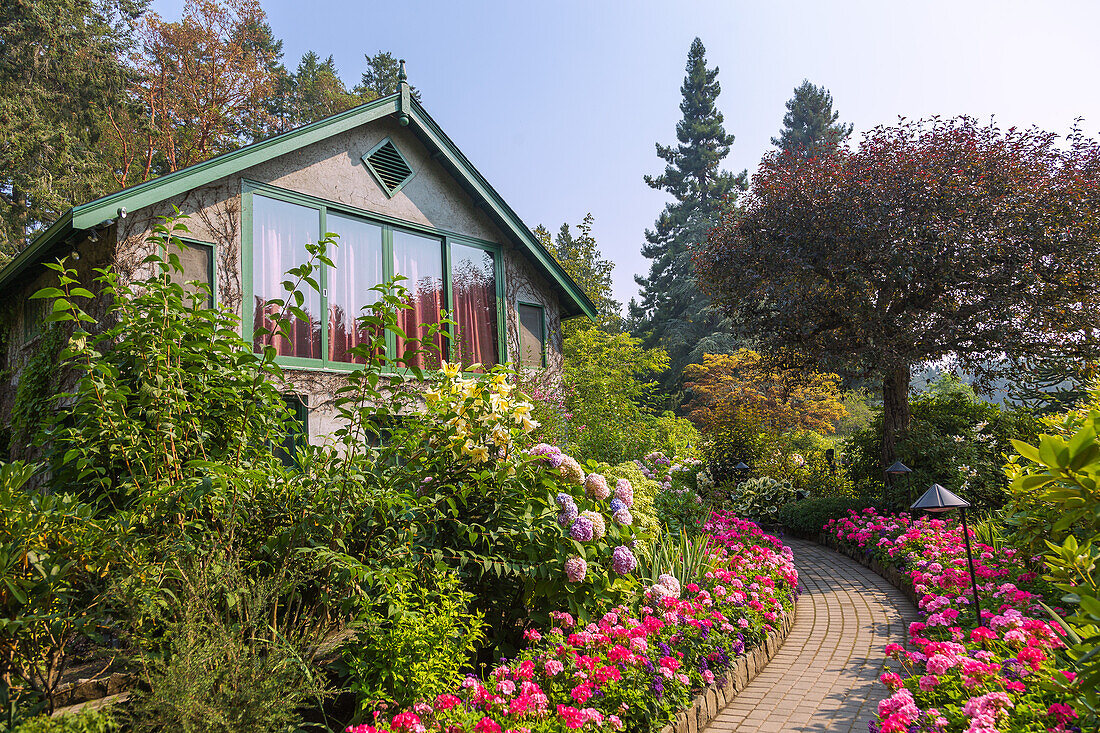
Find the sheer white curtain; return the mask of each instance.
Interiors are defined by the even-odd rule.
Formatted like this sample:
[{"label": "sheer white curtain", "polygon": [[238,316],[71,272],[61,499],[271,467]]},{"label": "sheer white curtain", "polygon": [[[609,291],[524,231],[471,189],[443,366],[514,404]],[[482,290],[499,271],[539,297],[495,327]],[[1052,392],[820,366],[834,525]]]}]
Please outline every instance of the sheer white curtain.
[{"label": "sheer white curtain", "polygon": [[[253,266],[254,328],[275,331],[274,317],[283,311],[282,307],[269,303],[269,299],[287,300],[288,294],[282,284],[285,279],[295,283],[298,278],[286,275],[288,270],[304,263],[308,257],[304,244],[317,242],[319,234],[319,212],[313,209],[253,194]],[[292,319],[289,330],[290,339],[278,334],[266,335],[256,333],[254,346],[258,352],[265,345],[274,345],[279,355],[321,359],[321,343],[320,294],[303,282],[301,289],[305,297],[303,308],[308,316],[308,322],[297,319]]]},{"label": "sheer white curtain", "polygon": [[333,361],[365,364],[366,358],[349,354],[351,349],[370,340],[370,332],[358,328],[356,320],[363,312],[363,308],[376,302],[381,296],[371,288],[382,282],[382,226],[337,215],[330,212],[326,224],[329,231],[338,235],[336,251],[331,255],[336,269],[329,268],[328,277],[328,323],[329,333],[328,358]]}]

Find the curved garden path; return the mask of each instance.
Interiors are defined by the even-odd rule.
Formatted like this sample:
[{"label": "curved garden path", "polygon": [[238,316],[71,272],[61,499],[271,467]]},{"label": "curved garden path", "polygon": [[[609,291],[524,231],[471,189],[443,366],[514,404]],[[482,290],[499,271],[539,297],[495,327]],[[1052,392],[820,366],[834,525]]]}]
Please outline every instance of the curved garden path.
[{"label": "curved garden path", "polygon": [[797,618],[784,644],[760,674],[712,720],[703,733],[809,731],[838,731],[864,733],[887,688],[876,681],[884,669],[884,647],[891,642],[905,643],[907,624],[919,618],[912,603],[885,579],[840,554],[810,542],[789,538],[784,540],[793,550],[803,592],[797,603]]}]

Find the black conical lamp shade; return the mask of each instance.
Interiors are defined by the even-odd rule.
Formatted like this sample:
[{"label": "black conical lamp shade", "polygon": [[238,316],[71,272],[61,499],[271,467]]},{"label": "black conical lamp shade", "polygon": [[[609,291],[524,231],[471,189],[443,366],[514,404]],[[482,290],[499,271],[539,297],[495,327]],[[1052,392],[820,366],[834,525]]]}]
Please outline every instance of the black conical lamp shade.
[{"label": "black conical lamp shade", "polygon": [[940,513],[956,509],[970,508],[971,504],[939,484],[933,484],[918,500],[911,505],[911,509],[927,511],[933,513]]},{"label": "black conical lamp shade", "polygon": [[742,471],[746,470],[750,467],[743,462],[738,462],[733,468],[738,471]]},{"label": "black conical lamp shade", "polygon": [[896,460],[890,467],[885,470],[885,473],[894,475],[911,473],[911,469],[906,466],[899,460]]}]

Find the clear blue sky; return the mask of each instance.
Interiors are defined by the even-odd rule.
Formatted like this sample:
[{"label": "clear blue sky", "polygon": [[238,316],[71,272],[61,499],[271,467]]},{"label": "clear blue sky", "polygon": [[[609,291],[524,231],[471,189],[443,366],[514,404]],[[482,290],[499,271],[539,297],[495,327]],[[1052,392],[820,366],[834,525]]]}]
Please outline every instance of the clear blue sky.
[{"label": "clear blue sky", "polygon": [[[306,50],[332,56],[349,87],[359,79],[365,55],[386,49],[407,60],[410,80],[422,93],[422,103],[529,226],[579,222],[587,211],[595,216],[594,232],[603,254],[615,262],[615,295],[624,302],[637,292],[632,275],[648,271],[639,246],[668,197],[645,186],[641,176],[662,170],[653,143],[673,143],[687,51],[695,35],[704,40],[710,66],[718,65],[726,130],[737,136],[726,168],[753,171],[779,129],[785,102],[804,77],[830,88],[842,120],[854,123],[857,132],[906,116],[995,115],[1002,125],[1037,126],[1063,134],[1080,115],[1093,136],[1100,130],[1100,41],[1100,3],[1047,1],[799,2],[582,2],[398,2],[262,0],[274,32],[284,40],[287,66],[293,68]],[[184,0],[154,0],[154,8],[167,18],[178,19]]]}]

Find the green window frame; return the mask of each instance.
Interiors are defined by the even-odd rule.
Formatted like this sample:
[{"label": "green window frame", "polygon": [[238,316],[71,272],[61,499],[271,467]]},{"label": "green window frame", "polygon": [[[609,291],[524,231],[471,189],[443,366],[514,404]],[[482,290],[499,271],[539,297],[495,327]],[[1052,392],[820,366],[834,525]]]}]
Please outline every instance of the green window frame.
[{"label": "green window frame", "polygon": [[294,394],[284,394],[283,399],[293,418],[289,431],[282,444],[274,447],[276,455],[282,462],[284,466],[290,467],[296,464],[299,449],[301,445],[308,444],[310,436],[309,425],[309,416],[310,410],[303,395]]},{"label": "green window frame", "polygon": [[522,359],[523,353],[523,335],[524,329],[521,308],[528,308],[538,310],[541,336],[540,341],[540,357],[539,366],[545,368],[547,364],[548,336],[547,330],[546,311],[545,305],[535,302],[519,300],[516,304],[516,308],[517,322],[519,326],[519,355]]},{"label": "green window frame", "polygon": [[[447,311],[454,310],[454,295],[452,287],[451,253],[452,245],[458,244],[485,250],[493,254],[496,304],[497,363],[504,364],[508,359],[506,333],[507,319],[505,309],[503,247],[499,244],[458,233],[422,225],[255,181],[242,180],[242,335],[247,342],[253,343],[254,264],[253,221],[253,197],[257,195],[317,210],[319,219],[318,237],[327,233],[327,219],[329,212],[346,217],[356,218],[382,227],[382,251],[383,281],[389,281],[394,275],[393,234],[395,230],[439,239],[443,277],[444,306]],[[276,356],[276,362],[283,366],[306,370],[349,371],[360,369],[362,365],[328,359],[329,331],[327,326],[321,328],[320,359],[294,356]],[[321,264],[318,281],[321,291],[319,313],[328,319],[328,267]],[[387,358],[394,358],[396,350],[396,337],[389,332],[386,337]],[[445,339],[445,350],[450,351],[450,339]]]},{"label": "green window frame", "polygon": [[47,306],[52,306],[53,299],[32,299],[28,298],[23,301],[23,345],[30,343],[44,332],[45,320],[48,313]]}]

